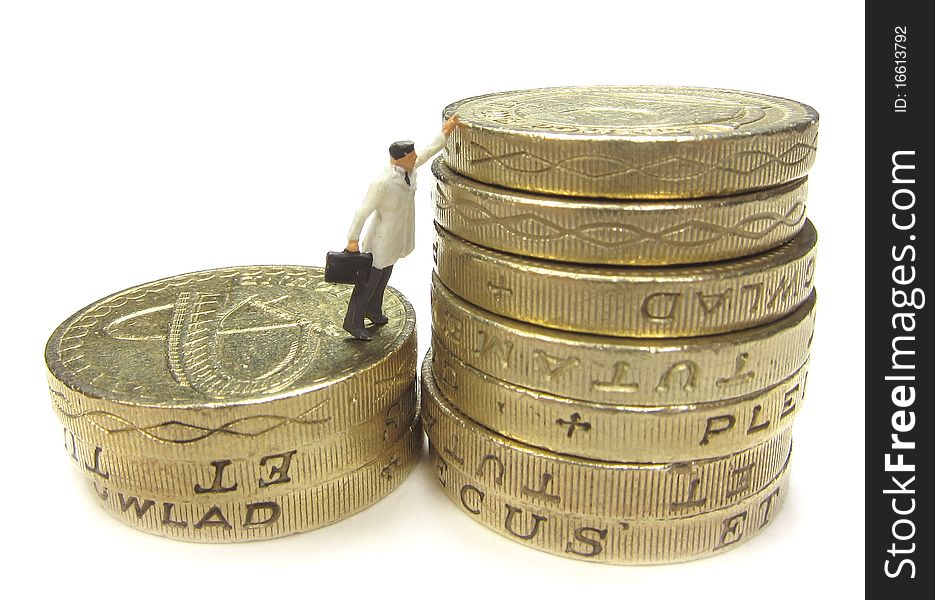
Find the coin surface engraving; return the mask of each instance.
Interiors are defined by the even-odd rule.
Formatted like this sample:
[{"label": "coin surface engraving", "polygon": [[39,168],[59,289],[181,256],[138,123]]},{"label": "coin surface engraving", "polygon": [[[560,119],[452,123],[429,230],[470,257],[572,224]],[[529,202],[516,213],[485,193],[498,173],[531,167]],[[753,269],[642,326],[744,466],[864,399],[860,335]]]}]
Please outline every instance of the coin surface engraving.
[{"label": "coin surface engraving", "polygon": [[220,400],[226,405],[298,393],[329,385],[354,373],[356,366],[379,362],[403,344],[412,331],[412,308],[395,290],[387,294],[386,308],[390,321],[369,344],[354,344],[340,328],[340,316],[345,310],[351,287],[326,283],[319,268],[270,266],[219,269],[165,279],[126,290],[88,306],[59,327],[48,342],[46,356],[52,374],[73,389],[85,395],[138,405],[200,407]]},{"label": "coin surface engraving", "polygon": [[743,194],[713,198],[672,201],[609,201],[605,199],[555,197],[518,192],[473,181],[455,173],[439,158],[432,164],[436,182],[432,194],[436,222],[456,235],[476,244],[518,255],[585,264],[654,265],[698,263],[730,259],[767,250],[790,240],[804,226],[807,186],[804,179],[774,188]]},{"label": "coin surface engraving", "polygon": [[729,194],[781,184],[803,176],[814,162],[819,116],[813,108],[790,100],[748,92],[705,88],[592,86],[523,90],[497,93],[460,100],[445,108],[443,116],[459,115],[462,124],[448,140],[447,165],[470,178],[505,187],[552,194],[617,198],[685,198]]}]

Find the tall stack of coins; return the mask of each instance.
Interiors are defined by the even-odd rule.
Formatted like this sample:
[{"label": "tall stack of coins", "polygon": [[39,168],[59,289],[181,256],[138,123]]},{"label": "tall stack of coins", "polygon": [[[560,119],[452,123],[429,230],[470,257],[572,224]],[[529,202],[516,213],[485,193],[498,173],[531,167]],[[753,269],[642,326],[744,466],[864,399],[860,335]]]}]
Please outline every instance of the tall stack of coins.
[{"label": "tall stack of coins", "polygon": [[445,108],[445,118],[457,113],[462,123],[449,139],[446,157],[433,163],[436,230],[432,349],[423,363],[423,419],[441,486],[464,513],[508,538],[559,555],[607,563],[661,563],[704,557],[736,546],[767,526],[780,508],[788,485],[792,422],[803,402],[814,320],[815,229],[805,217],[807,171],[814,161],[818,115],[807,105],[759,94],[698,88],[588,87],[505,92],[461,100]]},{"label": "tall stack of coins", "polygon": [[367,507],[393,490],[412,471],[422,444],[416,388],[417,349],[413,308],[401,294],[388,288],[383,308],[391,320],[367,343],[351,340],[340,327],[350,290],[324,282],[321,268],[263,266],[220,269],[179,276],[134,287],[91,304],[64,322],[51,337],[45,350],[52,404],[64,427],[65,449],[107,511],[129,525],[151,533],[184,540],[210,542],[266,539],[324,526]]}]

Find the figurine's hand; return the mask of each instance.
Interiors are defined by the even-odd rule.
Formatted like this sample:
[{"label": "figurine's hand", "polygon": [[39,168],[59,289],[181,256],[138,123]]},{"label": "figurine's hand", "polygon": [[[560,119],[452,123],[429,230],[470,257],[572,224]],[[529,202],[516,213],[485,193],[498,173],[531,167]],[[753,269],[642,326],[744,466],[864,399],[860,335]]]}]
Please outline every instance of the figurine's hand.
[{"label": "figurine's hand", "polygon": [[442,132],[446,137],[459,125],[460,121],[458,115],[454,115],[445,121],[442,127]]},{"label": "figurine's hand", "polygon": [[359,245],[357,240],[350,240],[347,245],[346,249],[348,252],[357,253],[359,252]]}]

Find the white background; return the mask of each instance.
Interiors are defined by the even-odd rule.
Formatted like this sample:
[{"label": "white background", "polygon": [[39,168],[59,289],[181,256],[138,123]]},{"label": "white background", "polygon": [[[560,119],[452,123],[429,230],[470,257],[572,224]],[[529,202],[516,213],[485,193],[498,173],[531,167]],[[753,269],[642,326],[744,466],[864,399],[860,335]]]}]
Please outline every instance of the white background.
[{"label": "white background", "polygon": [[[811,1],[755,2],[379,2],[33,2],[5,2],[0,9],[0,196],[3,208],[3,314],[2,535],[6,598],[55,591],[73,597],[292,597],[340,597],[362,591],[389,596],[482,596],[521,593],[531,598],[582,596],[689,599],[855,597],[863,587],[863,483],[863,8]],[[697,85],[743,89],[794,98],[815,106],[822,116],[818,160],[811,176],[809,214],[821,234],[818,268],[819,314],[807,399],[796,424],[791,495],[785,508],[759,537],[716,558],[664,567],[608,567],[558,558],[511,543],[470,520],[438,490],[427,460],[396,493],[364,513],[322,530],[271,542],[218,546],[170,542],[126,528],[100,510],[69,463],[45,389],[42,354],[45,339],[59,322],[90,301],[134,284],[198,269],[247,264],[323,264],[325,250],[342,248],[348,223],[372,176],[384,166],[388,141],[404,138],[426,141],[437,131],[443,106],[462,97],[507,89],[592,83]],[[431,216],[427,168],[417,198],[417,249],[397,265],[391,283],[411,299],[419,316],[420,354],[428,347]]]}]

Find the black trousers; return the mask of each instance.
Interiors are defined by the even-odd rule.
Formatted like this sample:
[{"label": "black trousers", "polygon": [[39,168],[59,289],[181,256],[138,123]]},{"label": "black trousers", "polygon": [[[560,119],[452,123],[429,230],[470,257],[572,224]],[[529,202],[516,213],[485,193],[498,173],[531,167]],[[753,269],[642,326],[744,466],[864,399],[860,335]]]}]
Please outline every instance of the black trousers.
[{"label": "black trousers", "polygon": [[364,283],[355,285],[351,295],[344,323],[346,327],[363,327],[364,316],[376,322],[382,321],[382,306],[385,290],[392,271],[393,264],[383,269],[372,268],[368,280]]}]

